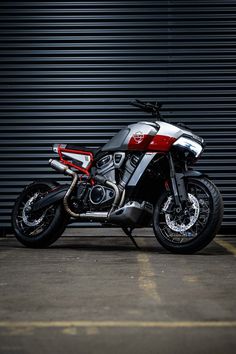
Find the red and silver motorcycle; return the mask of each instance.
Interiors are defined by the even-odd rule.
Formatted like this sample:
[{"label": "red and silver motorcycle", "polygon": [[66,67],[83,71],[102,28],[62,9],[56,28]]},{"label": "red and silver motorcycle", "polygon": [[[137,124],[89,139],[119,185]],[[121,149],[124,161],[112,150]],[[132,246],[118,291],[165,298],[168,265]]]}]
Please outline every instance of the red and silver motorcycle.
[{"label": "red and silver motorcycle", "polygon": [[59,160],[52,159],[48,162],[52,168],[58,172],[64,174],[73,180],[70,184],[59,184],[55,181],[42,180],[34,182],[25,188],[16,201],[12,215],[12,224],[16,238],[24,245],[30,247],[46,247],[56,241],[64,231],[68,223],[75,221],[88,221],[121,227],[135,244],[132,234],[134,228],[152,226],[157,239],[163,247],[172,252],[179,253],[192,253],[198,251],[204,247],[213,239],[221,224],[223,212],[223,204],[219,189],[202,173],[190,168],[199,159],[204,149],[204,140],[180,125],[170,124],[161,119],[159,112],[160,106],[156,103],[146,103],[136,100],[132,104],[155,116],[155,122],[144,121],[129,125],[120,131],[102,147],[97,149],[87,148],[79,145],[59,144],[53,146],[53,151],[59,155]]}]

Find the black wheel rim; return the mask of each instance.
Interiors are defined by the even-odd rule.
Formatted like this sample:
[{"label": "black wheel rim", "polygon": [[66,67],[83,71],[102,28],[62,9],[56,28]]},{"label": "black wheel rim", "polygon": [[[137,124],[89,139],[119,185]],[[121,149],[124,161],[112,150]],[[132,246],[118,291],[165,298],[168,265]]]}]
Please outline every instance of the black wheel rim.
[{"label": "black wheel rim", "polygon": [[30,200],[32,201],[31,206],[37,201],[47,194],[51,188],[45,185],[36,185],[26,191],[21,200],[18,206],[16,220],[17,226],[19,230],[23,236],[30,239],[39,237],[49,226],[53,219],[55,215],[55,206],[51,206],[46,209],[34,213],[30,211],[26,210],[27,204]]},{"label": "black wheel rim", "polygon": [[[167,213],[163,211],[163,207],[167,201],[167,197],[163,200],[160,206],[159,223],[159,227],[162,237],[166,239],[169,242],[176,244],[185,244],[191,242],[199,236],[203,231],[206,227],[210,214],[212,199],[204,185],[191,182],[189,182],[187,186],[187,191],[189,195],[193,196],[192,199],[196,198],[198,202],[199,212],[196,222],[189,228],[187,230],[173,230],[173,226],[167,223]],[[181,213],[175,213],[174,209],[170,215],[170,218],[173,223],[177,229],[179,225],[185,224],[185,228],[191,225],[191,219],[193,212],[191,209],[191,201],[186,206],[185,210]],[[187,214],[184,214],[186,211],[187,210]],[[181,226],[178,228],[181,229]]]}]

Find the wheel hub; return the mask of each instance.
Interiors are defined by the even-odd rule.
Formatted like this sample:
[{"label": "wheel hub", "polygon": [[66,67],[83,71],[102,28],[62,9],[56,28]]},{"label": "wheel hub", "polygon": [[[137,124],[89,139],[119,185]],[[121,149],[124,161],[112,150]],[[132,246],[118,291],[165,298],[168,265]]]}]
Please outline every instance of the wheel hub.
[{"label": "wheel hub", "polygon": [[32,205],[39,195],[39,193],[35,193],[26,203],[23,209],[22,214],[23,221],[27,226],[32,227],[38,226],[43,220],[46,213],[46,211],[39,217],[35,219],[32,218],[32,214],[30,213]]},{"label": "wheel hub", "polygon": [[[167,225],[171,230],[179,233],[183,233],[188,230],[195,224],[198,219],[200,210],[199,202],[195,196],[189,193],[188,194],[188,201],[185,208],[181,212],[176,214],[174,209],[174,213],[165,213],[165,220]],[[167,200],[163,208],[164,211],[169,209],[170,206],[173,201],[173,197],[171,195]]]}]

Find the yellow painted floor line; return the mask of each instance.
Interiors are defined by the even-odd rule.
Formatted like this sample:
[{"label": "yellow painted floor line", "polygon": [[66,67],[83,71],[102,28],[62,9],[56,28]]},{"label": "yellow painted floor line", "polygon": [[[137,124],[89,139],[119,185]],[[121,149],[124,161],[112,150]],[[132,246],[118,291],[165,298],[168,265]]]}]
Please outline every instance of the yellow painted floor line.
[{"label": "yellow painted floor line", "polygon": [[236,327],[236,321],[172,321],[174,322],[168,321],[0,321],[0,328],[6,328],[10,329],[17,328],[66,328],[75,327],[86,328],[90,327],[95,328],[107,328],[128,328],[126,327],[133,328],[209,328]]},{"label": "yellow painted floor line", "polygon": [[139,288],[142,290],[151,298],[157,303],[159,304],[161,301],[160,297],[158,293],[157,285],[156,280],[156,276],[152,268],[148,255],[144,253],[140,253],[137,257],[138,262],[139,266],[139,276],[138,280]]},{"label": "yellow painted floor line", "polygon": [[236,247],[234,246],[230,243],[224,240],[220,239],[215,239],[215,242],[219,245],[226,249],[227,251],[231,253],[235,256],[236,256]]}]

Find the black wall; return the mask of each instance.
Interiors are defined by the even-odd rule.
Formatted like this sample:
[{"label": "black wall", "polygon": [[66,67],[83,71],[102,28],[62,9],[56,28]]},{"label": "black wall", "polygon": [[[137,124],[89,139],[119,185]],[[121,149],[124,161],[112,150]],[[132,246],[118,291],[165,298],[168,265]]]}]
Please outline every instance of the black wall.
[{"label": "black wall", "polygon": [[224,226],[236,226],[236,101],[236,2],[228,0],[170,1],[68,1],[52,2],[10,1],[0,2],[0,136],[0,228],[10,226],[10,213],[14,200],[24,185],[37,178],[49,177],[48,159],[52,156],[51,145],[56,142],[77,142],[92,146],[104,144],[111,136],[126,124],[148,118],[142,113],[137,111],[128,104],[131,98],[156,99],[163,103],[163,116],[173,122],[182,121],[207,140],[207,148],[198,169],[205,170],[219,187],[223,195],[225,206]]}]

